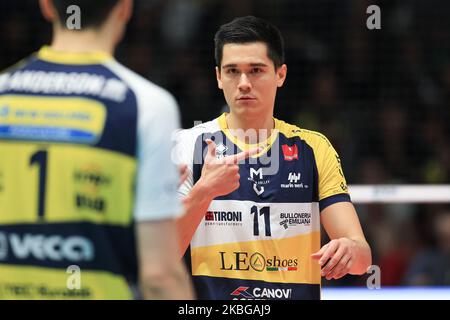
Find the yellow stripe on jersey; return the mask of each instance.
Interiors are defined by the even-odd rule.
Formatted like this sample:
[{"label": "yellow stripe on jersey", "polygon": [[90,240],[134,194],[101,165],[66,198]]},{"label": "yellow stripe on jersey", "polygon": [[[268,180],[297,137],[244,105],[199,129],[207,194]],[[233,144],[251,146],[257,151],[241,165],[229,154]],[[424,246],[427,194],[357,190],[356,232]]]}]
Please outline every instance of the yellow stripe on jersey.
[{"label": "yellow stripe on jersey", "polygon": [[54,50],[48,46],[44,46],[38,51],[37,55],[39,59],[46,61],[63,64],[75,64],[79,65],[88,64],[101,64],[113,59],[111,55],[105,52],[91,52],[71,53],[60,51]]},{"label": "yellow stripe on jersey", "polygon": [[[16,142],[0,142],[0,149],[2,153],[0,160],[0,224],[34,223],[40,221],[40,215],[45,222],[81,222],[106,223],[126,226],[130,223],[132,216],[136,162],[134,158],[119,153],[81,145],[48,144],[42,143],[22,143]],[[43,212],[39,212],[40,205],[43,201]],[[46,175],[42,176],[43,169]]]},{"label": "yellow stripe on jersey", "polygon": [[291,125],[280,120],[280,134],[284,135],[288,138],[299,137],[303,140],[313,149],[319,177],[319,184],[318,188],[319,192],[319,201],[331,196],[344,193],[348,195],[348,189],[346,180],[342,168],[340,159],[338,154],[328,139],[323,135],[317,132],[298,128],[297,126]]},{"label": "yellow stripe on jersey", "polygon": [[269,137],[265,140],[259,143],[255,144],[249,144],[238,140],[236,136],[232,134],[228,127],[226,119],[227,113],[223,113],[218,119],[220,128],[227,138],[236,145],[242,150],[247,150],[258,147],[262,149],[260,153],[259,153],[251,157],[256,158],[266,153],[272,146],[276,140],[278,136],[279,126],[279,121],[274,118],[275,125],[274,129]]},{"label": "yellow stripe on jersey", "polygon": [[[56,299],[100,299],[104,300],[108,299],[131,299],[132,295],[126,282],[123,277],[105,272],[84,270],[80,270],[80,282],[74,278],[75,273],[68,273],[63,269],[55,269],[36,267],[12,266],[0,265],[0,273],[2,276],[0,280],[0,299],[17,300],[24,299],[28,300],[37,299],[41,300]],[[76,290],[78,282],[81,288]]]},{"label": "yellow stripe on jersey", "polygon": [[256,147],[261,147],[262,151],[253,157],[258,157],[267,152],[272,146],[280,133],[289,139],[298,136],[303,140],[313,149],[319,176],[319,200],[338,194],[348,193],[348,187],[343,172],[339,156],[327,138],[323,135],[317,132],[298,128],[297,126],[289,124],[283,121],[274,118],[274,129],[270,137],[261,143],[255,144],[248,144],[239,140],[232,134],[228,128],[226,120],[227,113],[223,113],[218,119],[219,123],[221,129],[227,137],[229,139],[242,150],[247,150]]},{"label": "yellow stripe on jersey", "polygon": [[63,128],[74,130],[78,130],[96,137],[95,141],[99,139],[104,129],[106,117],[106,109],[104,105],[97,101],[89,99],[79,98],[57,97],[24,96],[12,95],[0,96],[0,106],[1,110],[0,121],[0,125],[15,126],[28,126],[48,128],[48,127]]},{"label": "yellow stripe on jersey", "polygon": [[[311,254],[320,249],[320,232],[312,232],[312,233],[289,238],[265,240],[259,240],[247,242],[232,243],[203,247],[191,248],[192,275],[197,276],[205,276],[242,279],[259,280],[278,283],[290,283],[321,284],[320,268],[317,262],[311,258]],[[299,246],[303,249],[298,250]]]}]

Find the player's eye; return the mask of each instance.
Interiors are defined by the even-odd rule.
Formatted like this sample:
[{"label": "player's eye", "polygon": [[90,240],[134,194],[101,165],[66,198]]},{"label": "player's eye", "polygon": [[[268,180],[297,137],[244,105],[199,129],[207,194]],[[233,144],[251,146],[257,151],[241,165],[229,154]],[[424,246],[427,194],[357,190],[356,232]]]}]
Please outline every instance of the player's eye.
[{"label": "player's eye", "polygon": [[228,68],[226,71],[227,74],[231,74],[232,75],[237,74],[239,73],[238,69],[234,68]]},{"label": "player's eye", "polygon": [[256,67],[255,67],[251,69],[251,73],[253,74],[257,74],[262,72],[263,71],[262,68]]}]

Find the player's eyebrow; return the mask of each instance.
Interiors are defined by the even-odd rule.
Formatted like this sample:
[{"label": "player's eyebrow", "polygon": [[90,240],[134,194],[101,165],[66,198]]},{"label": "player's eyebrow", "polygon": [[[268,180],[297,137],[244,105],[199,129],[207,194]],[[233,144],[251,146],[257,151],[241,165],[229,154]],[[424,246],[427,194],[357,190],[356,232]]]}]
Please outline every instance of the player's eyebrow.
[{"label": "player's eyebrow", "polygon": [[[249,65],[252,67],[268,67],[268,65],[264,63],[250,63]],[[230,68],[234,68],[238,67],[238,64],[232,63],[228,64],[222,66],[223,69]]]}]

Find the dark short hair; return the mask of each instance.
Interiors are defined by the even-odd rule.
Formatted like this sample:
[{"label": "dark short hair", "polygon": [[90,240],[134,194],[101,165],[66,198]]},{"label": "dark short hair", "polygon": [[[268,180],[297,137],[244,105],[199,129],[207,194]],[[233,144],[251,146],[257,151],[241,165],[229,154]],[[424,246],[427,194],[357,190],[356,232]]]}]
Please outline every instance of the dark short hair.
[{"label": "dark short hair", "polygon": [[67,12],[67,8],[72,5],[76,5],[80,8],[81,14],[81,28],[96,28],[100,27],[104,23],[114,7],[120,0],[53,0],[54,6],[58,14],[60,23],[64,26],[68,16]]},{"label": "dark short hair", "polygon": [[273,61],[276,68],[280,67],[284,62],[284,41],[280,32],[274,25],[263,19],[252,16],[250,16],[236,18],[230,22],[221,26],[215,35],[214,39],[215,45],[215,55],[216,65],[220,67],[223,55],[223,45],[232,43],[237,44],[242,44],[256,42],[262,42],[266,44],[268,49],[268,57]]}]

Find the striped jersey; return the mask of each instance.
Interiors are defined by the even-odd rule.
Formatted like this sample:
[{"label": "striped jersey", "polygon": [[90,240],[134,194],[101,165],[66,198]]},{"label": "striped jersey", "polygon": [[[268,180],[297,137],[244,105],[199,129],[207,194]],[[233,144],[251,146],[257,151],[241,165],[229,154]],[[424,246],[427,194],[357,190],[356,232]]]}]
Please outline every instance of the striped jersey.
[{"label": "striped jersey", "polygon": [[97,53],[75,54],[58,52],[44,46],[38,53],[0,74],[0,299],[47,299],[51,298],[104,299],[117,299],[132,298],[138,271],[134,226],[136,222],[174,218],[180,211],[177,193],[178,171],[170,157],[172,147],[169,135],[178,127],[179,117],[176,102],[170,94],[124,67],[107,54]]},{"label": "striped jersey", "polygon": [[226,113],[217,119],[179,132],[177,140],[177,156],[180,162],[189,164],[190,176],[179,189],[180,195],[187,195],[201,175],[203,160],[207,150],[206,138],[216,141],[216,157],[235,154],[259,145],[262,149],[261,153],[239,163],[240,187],[230,194],[214,198],[192,239],[185,258],[191,271],[197,296],[202,299],[320,299],[320,266],[310,256],[320,249],[320,212],[329,205],[339,202],[350,201],[346,181],[341,168],[339,156],[326,137],[319,133],[302,129],[274,118],[275,128],[265,141],[257,145],[250,145],[240,142],[227,128]]}]

